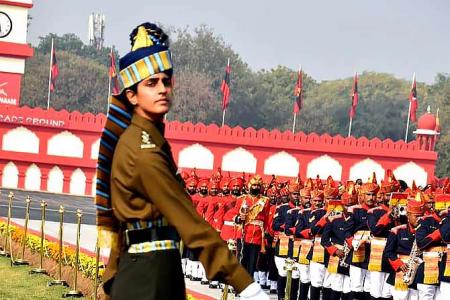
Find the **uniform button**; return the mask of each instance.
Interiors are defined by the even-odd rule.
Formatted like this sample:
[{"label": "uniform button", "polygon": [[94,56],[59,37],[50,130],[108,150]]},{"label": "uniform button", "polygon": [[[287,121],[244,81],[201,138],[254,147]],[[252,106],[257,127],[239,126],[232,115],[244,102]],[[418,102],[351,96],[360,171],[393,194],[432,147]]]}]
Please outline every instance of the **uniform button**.
[{"label": "uniform button", "polygon": [[132,257],[132,262],[137,262],[137,257]]}]

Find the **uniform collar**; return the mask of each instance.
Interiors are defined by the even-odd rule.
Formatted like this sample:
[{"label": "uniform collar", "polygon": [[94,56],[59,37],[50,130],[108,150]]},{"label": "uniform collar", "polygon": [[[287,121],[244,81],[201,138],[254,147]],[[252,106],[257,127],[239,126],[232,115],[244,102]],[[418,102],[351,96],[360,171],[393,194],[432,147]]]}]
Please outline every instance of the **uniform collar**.
[{"label": "uniform collar", "polygon": [[368,205],[364,203],[364,204],[361,205],[361,208],[365,209],[363,210],[367,210],[371,209]]},{"label": "uniform collar", "polygon": [[166,141],[164,137],[165,124],[162,122],[155,122],[145,118],[141,116],[136,113],[134,113],[132,117],[131,123],[142,129],[148,133],[152,140],[156,145],[156,146],[161,147]]}]

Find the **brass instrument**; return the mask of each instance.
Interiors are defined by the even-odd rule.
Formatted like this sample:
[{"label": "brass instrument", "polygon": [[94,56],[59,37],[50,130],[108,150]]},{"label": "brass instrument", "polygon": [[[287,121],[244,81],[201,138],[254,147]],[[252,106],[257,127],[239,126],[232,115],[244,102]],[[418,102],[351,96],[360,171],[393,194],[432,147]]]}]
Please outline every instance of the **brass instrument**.
[{"label": "brass instrument", "polygon": [[44,241],[45,235],[44,230],[45,232],[45,224],[46,208],[47,204],[43,199],[40,204],[41,208],[41,219],[40,240],[40,263],[39,268],[32,269],[29,273],[32,274],[41,274],[48,275],[48,273],[43,267],[44,246]]},{"label": "brass instrument", "polygon": [[364,243],[362,242],[368,242],[372,239],[372,235],[370,233],[366,238],[367,232],[368,231],[364,231],[359,239],[358,238],[355,242],[354,248],[353,246],[354,250],[354,251],[358,251],[359,247]]},{"label": "brass instrument", "polygon": [[77,218],[77,232],[76,249],[74,271],[73,289],[63,294],[63,298],[67,298],[72,297],[78,298],[83,297],[83,296],[82,292],[77,290],[77,275],[79,267],[79,262],[80,242],[81,220],[82,215],[82,211],[78,208],[76,212]]},{"label": "brass instrument", "polygon": [[286,283],[285,296],[284,300],[290,300],[291,291],[292,279],[292,272],[295,270],[297,270],[297,267],[295,265],[295,260],[291,258],[286,258],[284,268],[285,272],[286,270],[287,276]]},{"label": "brass instrument", "polygon": [[416,240],[414,240],[410,255],[406,264],[407,264],[407,271],[404,273],[403,278],[403,282],[408,285],[410,285],[413,283],[417,270],[419,266],[423,261],[419,256],[422,254],[422,251],[418,248]]},{"label": "brass instrument", "polygon": [[58,270],[58,279],[53,280],[49,282],[48,281],[48,286],[59,285],[64,286],[68,286],[67,282],[64,280],[62,280],[62,263],[63,257],[62,259],[63,245],[63,232],[64,208],[61,204],[58,211],[60,216],[59,233],[59,239]]},{"label": "brass instrument", "polygon": [[22,241],[22,245],[21,258],[19,258],[14,261],[14,265],[29,265],[29,263],[25,258],[25,249],[27,242],[28,225],[29,221],[30,205],[31,201],[31,197],[27,196],[25,202],[26,200],[25,224],[24,222],[24,233]]},{"label": "brass instrument", "polygon": [[406,212],[406,207],[407,206],[399,204],[401,205],[396,205],[392,207],[392,215],[394,219],[398,219],[402,216],[406,216],[407,210]]},{"label": "brass instrument", "polygon": [[[7,257],[12,255],[11,250],[11,240],[10,225],[12,214],[12,202],[14,198],[14,193],[10,192],[8,196],[8,213],[6,229],[4,240],[4,243],[2,251],[0,251],[0,255],[2,256],[6,256]],[[8,252],[7,248],[8,249],[9,247],[10,251]]]},{"label": "brass instrument", "polygon": [[349,267],[349,264],[347,263],[346,262],[348,256],[351,250],[352,249],[348,246],[347,242],[344,241],[343,251],[344,253],[344,257],[340,259],[340,263],[339,264],[340,266],[345,268]]}]

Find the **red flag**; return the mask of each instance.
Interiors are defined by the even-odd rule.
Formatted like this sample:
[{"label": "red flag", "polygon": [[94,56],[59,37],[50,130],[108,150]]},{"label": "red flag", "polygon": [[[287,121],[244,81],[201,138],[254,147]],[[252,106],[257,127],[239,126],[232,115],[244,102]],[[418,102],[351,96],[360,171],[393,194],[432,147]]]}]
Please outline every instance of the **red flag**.
[{"label": "red flag", "polygon": [[294,108],[293,110],[294,114],[298,114],[300,111],[302,107],[303,101],[303,97],[302,78],[302,70],[300,66],[298,73],[298,76],[296,84],[294,90],[295,99]]},{"label": "red flag", "polygon": [[358,104],[359,97],[358,90],[358,75],[359,74],[355,73],[353,86],[352,89],[352,104],[349,112],[349,116],[352,120],[356,114],[356,108]]},{"label": "red flag", "polygon": [[409,97],[411,109],[410,108],[410,113],[409,117],[412,122],[416,122],[416,113],[418,105],[417,100],[416,78],[414,72],[413,79],[413,80]]},{"label": "red flag", "polygon": [[112,85],[112,93],[115,94],[119,94],[119,92],[120,92],[118,79],[116,71],[116,66],[115,59],[113,51],[113,49],[111,49],[111,51],[109,55],[110,57],[109,73],[109,77],[111,81]]},{"label": "red flag", "polygon": [[53,46],[52,44],[51,57],[51,62],[52,60],[51,68],[51,72],[50,77],[51,75],[50,86],[50,91],[52,92],[55,90],[56,86],[56,78],[58,77],[59,73],[59,69],[57,63],[55,51]]},{"label": "red flag", "polygon": [[223,111],[227,108],[229,104],[230,88],[230,75],[231,69],[230,64],[228,59],[228,63],[225,72],[225,76],[222,82],[221,87],[221,91],[223,95],[222,105],[222,109]]}]

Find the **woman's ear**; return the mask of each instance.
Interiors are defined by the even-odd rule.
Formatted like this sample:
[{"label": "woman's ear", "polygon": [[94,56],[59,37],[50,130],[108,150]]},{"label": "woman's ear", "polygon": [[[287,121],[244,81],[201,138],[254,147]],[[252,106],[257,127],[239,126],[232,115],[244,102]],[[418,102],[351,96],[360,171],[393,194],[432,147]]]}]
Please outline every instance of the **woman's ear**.
[{"label": "woman's ear", "polygon": [[131,105],[132,104],[134,107],[137,103],[137,96],[135,92],[133,90],[129,89],[125,91],[125,94],[127,98]]}]

